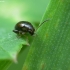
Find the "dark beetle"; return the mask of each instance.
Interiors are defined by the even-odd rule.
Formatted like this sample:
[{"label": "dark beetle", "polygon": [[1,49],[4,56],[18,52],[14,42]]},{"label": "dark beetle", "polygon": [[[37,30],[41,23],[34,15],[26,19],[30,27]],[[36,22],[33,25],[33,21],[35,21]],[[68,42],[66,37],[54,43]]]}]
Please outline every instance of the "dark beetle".
[{"label": "dark beetle", "polygon": [[15,32],[17,34],[22,35],[28,32],[29,33],[32,35],[34,34],[35,30],[33,26],[30,22],[26,21],[22,21],[18,22],[15,26],[15,29],[12,31]]},{"label": "dark beetle", "polygon": [[[16,34],[23,35],[26,33],[31,33],[29,34],[34,35],[35,31],[35,29],[31,23],[27,21],[21,21],[19,22],[15,25],[15,29],[12,31],[16,33]],[[36,30],[45,22],[49,20],[46,20],[44,21],[40,24]]]}]

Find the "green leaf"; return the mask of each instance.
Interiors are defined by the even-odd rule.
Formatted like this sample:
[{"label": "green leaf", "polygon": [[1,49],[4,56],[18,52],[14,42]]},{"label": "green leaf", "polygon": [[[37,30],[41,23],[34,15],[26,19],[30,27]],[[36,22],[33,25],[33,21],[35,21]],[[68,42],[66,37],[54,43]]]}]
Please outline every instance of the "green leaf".
[{"label": "green leaf", "polygon": [[[21,40],[17,39],[16,34],[15,35],[12,31],[14,27],[15,23],[16,23],[21,20],[27,20],[31,22],[31,21],[35,22],[39,22],[39,21],[41,18],[46,6],[46,0],[44,1],[39,1],[41,0],[37,1],[39,0],[34,1],[30,0],[29,1],[23,0],[25,1],[19,1],[17,0],[17,2],[13,0],[10,1],[8,0],[4,1],[1,1],[0,4],[0,61],[1,59],[0,64],[0,70],[5,70],[6,69],[9,64],[10,66],[11,61],[7,61],[7,58],[9,60],[13,60],[15,63],[17,59],[17,55],[18,53],[16,52],[19,52],[21,48],[20,44],[21,46],[22,42],[23,44],[27,44],[27,42],[21,39],[19,39]],[[42,4],[43,6],[40,8],[39,8]],[[20,66],[17,66],[17,69],[20,69],[18,67]],[[32,4],[34,3],[37,5]],[[23,59],[25,57],[24,55]],[[24,59],[20,60],[23,61],[23,60]],[[21,65],[20,62],[19,65]],[[36,11],[37,8],[37,13]],[[17,65],[12,65],[15,66]],[[47,2],[48,4],[48,1]],[[30,40],[29,41],[30,43]],[[26,53],[25,54],[26,56]]]},{"label": "green leaf", "polygon": [[14,59],[12,60],[16,59],[18,53],[21,49],[23,44],[24,45],[27,44],[26,41],[25,41],[21,38],[19,38],[16,36],[17,35],[12,32],[13,31],[9,32],[5,31],[7,30],[0,29],[0,59]]},{"label": "green leaf", "polygon": [[8,70],[6,69],[10,66],[11,62],[8,60],[1,60],[0,63],[0,70]]},{"label": "green leaf", "polygon": [[51,0],[47,10],[46,10],[45,14],[43,18],[43,20],[49,19],[50,20],[46,22],[37,30],[36,34],[37,32],[37,35],[34,40],[32,44],[28,55],[24,65],[23,68],[23,70],[70,70],[70,0]]},{"label": "green leaf", "polygon": [[0,70],[4,70],[8,68],[11,63],[13,62],[17,63],[17,58],[18,54],[23,46],[24,45],[28,45],[28,42],[24,39],[20,37],[20,39],[13,31],[15,24],[11,24],[16,22],[11,22],[13,21],[9,20],[8,21],[3,18],[0,18],[1,19],[0,22],[1,22],[0,25]]}]

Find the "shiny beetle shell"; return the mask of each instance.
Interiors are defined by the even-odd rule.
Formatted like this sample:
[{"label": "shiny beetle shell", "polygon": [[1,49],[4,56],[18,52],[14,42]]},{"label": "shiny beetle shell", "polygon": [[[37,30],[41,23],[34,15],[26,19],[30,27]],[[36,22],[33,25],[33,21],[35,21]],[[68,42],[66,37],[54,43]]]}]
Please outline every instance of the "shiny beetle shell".
[{"label": "shiny beetle shell", "polygon": [[22,21],[18,22],[15,26],[15,29],[12,31],[15,32],[17,34],[21,34],[22,35],[28,32],[29,33],[32,35],[34,34],[35,30],[33,26],[30,22],[26,21]]}]

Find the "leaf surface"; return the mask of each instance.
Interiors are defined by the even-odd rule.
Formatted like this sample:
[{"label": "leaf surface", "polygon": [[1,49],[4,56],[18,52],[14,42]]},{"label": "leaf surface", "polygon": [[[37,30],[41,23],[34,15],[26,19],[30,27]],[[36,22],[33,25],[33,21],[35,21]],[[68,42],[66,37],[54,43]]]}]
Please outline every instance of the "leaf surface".
[{"label": "leaf surface", "polygon": [[14,22],[4,20],[4,22],[2,19],[0,26],[0,60],[9,59],[9,60],[13,60],[15,63],[17,59],[17,56],[23,45],[27,45],[28,43],[26,40],[16,35],[13,31],[15,24],[11,24],[14,23]]},{"label": "leaf surface", "polygon": [[70,0],[51,0],[47,10],[46,11],[42,21],[47,20],[45,19],[49,19],[50,20],[46,22],[37,30],[36,34],[37,32],[37,35],[34,40],[32,44],[31,43],[31,47],[28,55],[22,70],[70,70]]}]

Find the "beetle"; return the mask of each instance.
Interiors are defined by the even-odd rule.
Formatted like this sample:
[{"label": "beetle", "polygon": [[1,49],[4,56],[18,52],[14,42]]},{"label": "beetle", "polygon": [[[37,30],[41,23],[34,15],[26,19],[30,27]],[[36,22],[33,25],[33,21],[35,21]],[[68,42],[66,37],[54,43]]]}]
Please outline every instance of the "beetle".
[{"label": "beetle", "polygon": [[23,35],[28,32],[29,33],[32,35],[34,35],[35,29],[31,23],[27,21],[22,21],[18,22],[15,26],[15,29],[12,31],[15,32],[17,34]]},{"label": "beetle", "polygon": [[[15,30],[14,28],[13,32],[20,35],[24,35],[26,33],[31,33],[29,34],[34,35],[35,31],[35,29],[31,23],[27,21],[19,21],[15,26]],[[45,20],[45,21],[41,23],[41,24],[37,29],[45,22],[48,20]]]}]

